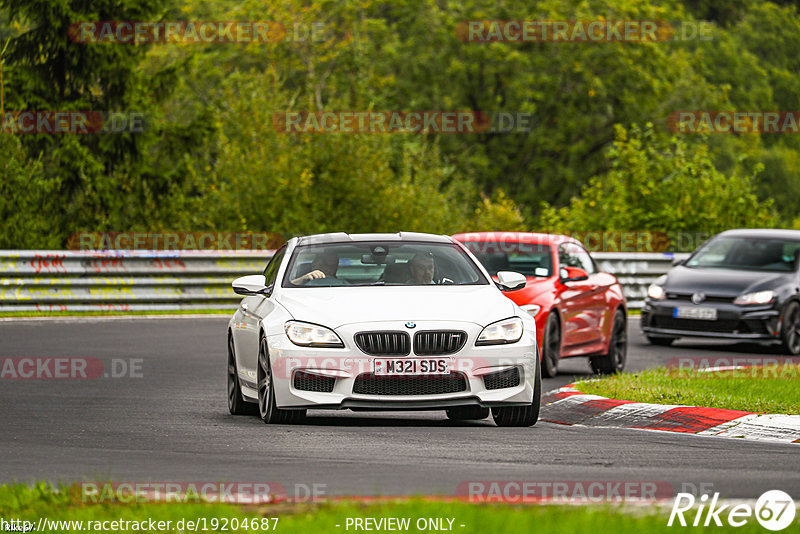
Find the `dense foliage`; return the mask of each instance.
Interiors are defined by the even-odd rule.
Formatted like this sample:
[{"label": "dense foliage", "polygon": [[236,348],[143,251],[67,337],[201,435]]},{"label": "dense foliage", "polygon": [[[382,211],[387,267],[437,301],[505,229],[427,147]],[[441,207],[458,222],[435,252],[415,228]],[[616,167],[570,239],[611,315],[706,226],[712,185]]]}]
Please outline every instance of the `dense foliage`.
[{"label": "dense foliage", "polygon": [[[0,135],[0,248],[61,248],[71,233],[82,231],[271,231],[293,234],[333,231],[595,230],[717,230],[737,226],[800,226],[800,137],[792,134],[681,134],[668,129],[666,117],[677,110],[800,110],[800,15],[790,2],[605,1],[423,0],[0,0],[0,30],[6,110],[94,110],[144,113],[145,132],[102,135]],[[529,131],[458,134],[308,134],[276,132],[272,114],[289,110],[467,110],[528,112],[535,118]],[[507,42],[473,43],[458,38],[459,22],[478,19],[509,20],[667,20],[677,27],[702,28],[702,38],[648,42]],[[95,44],[74,42],[69,35],[70,23],[89,20],[274,20],[286,25],[286,38],[274,43]]]}]

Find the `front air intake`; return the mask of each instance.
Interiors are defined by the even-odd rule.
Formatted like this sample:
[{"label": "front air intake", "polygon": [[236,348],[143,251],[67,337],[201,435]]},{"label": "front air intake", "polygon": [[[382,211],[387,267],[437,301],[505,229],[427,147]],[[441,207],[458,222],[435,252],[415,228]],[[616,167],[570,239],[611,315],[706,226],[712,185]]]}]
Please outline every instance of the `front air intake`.
[{"label": "front air intake", "polygon": [[353,389],[354,394],[393,396],[437,395],[462,392],[467,390],[467,381],[462,373],[453,372],[448,375],[436,376],[382,376],[369,373],[359,375],[355,381]]},{"label": "front air intake", "polygon": [[487,390],[494,390],[519,386],[520,382],[519,368],[514,368],[485,375],[484,378],[484,385]]},{"label": "front air intake", "polygon": [[294,375],[293,384],[295,389],[302,391],[321,392],[329,393],[333,391],[336,379],[331,377],[322,376],[301,371],[297,371]]}]

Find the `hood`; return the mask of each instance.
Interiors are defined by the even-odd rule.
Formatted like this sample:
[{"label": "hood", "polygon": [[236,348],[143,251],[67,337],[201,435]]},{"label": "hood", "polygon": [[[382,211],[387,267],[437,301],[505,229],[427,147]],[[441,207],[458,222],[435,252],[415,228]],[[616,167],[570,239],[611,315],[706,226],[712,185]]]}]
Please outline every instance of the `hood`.
[{"label": "hood", "polygon": [[515,315],[514,304],[492,285],[479,286],[437,286],[419,287],[397,286],[333,287],[284,289],[277,299],[296,320],[312,322],[332,328],[352,323],[386,321],[411,321],[444,320],[475,323],[481,326]]},{"label": "hood", "polygon": [[530,304],[544,293],[553,293],[554,278],[531,277],[526,277],[527,281],[526,286],[520,290],[507,292],[503,294],[512,300],[520,306]]},{"label": "hood", "polygon": [[670,270],[663,285],[665,291],[673,293],[686,293],[703,292],[710,296],[729,297],[733,298],[741,294],[768,289],[775,289],[781,285],[790,281],[794,273],[782,273],[712,268],[688,268],[681,265]]}]

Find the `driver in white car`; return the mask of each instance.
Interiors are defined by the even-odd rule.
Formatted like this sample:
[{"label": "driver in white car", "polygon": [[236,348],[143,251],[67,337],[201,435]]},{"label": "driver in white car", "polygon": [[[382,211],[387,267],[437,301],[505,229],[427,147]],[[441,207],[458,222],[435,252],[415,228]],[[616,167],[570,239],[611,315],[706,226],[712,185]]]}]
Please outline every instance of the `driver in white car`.
[{"label": "driver in white car", "polygon": [[434,258],[430,252],[416,253],[409,262],[410,278],[404,283],[414,285],[423,285],[434,284],[433,278],[435,267]]}]

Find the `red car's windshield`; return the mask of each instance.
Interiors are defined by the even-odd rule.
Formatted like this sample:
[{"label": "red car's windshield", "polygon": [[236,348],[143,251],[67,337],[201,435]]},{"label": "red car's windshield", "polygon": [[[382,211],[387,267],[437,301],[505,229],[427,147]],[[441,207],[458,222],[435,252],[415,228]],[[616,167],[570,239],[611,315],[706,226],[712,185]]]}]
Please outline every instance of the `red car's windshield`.
[{"label": "red car's windshield", "polygon": [[541,244],[518,242],[486,241],[469,241],[464,243],[468,250],[474,254],[492,276],[496,275],[498,271],[513,271],[532,277],[550,277],[553,273],[553,261],[552,250],[550,246]]}]

